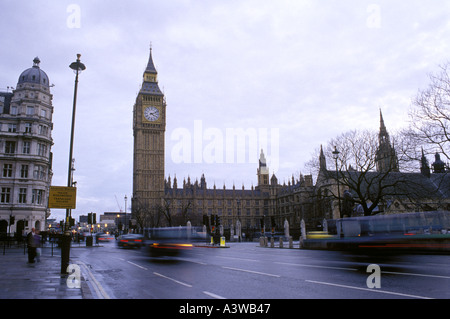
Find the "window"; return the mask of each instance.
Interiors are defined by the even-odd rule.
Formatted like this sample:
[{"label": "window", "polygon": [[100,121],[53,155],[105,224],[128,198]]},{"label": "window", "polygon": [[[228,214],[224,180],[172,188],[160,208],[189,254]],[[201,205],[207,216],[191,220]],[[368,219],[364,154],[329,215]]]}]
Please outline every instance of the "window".
[{"label": "window", "polygon": [[32,131],[32,123],[25,123],[25,133],[31,133]]},{"label": "window", "polygon": [[42,135],[47,136],[48,132],[48,127],[43,125],[39,125],[38,130],[38,134]]},{"label": "window", "polygon": [[15,152],[15,147],[16,143],[13,141],[6,141],[5,144],[5,153],[8,154],[14,154]]},{"label": "window", "polygon": [[44,117],[45,119],[46,115],[46,110],[42,109],[41,112],[41,117]]},{"label": "window", "polygon": [[8,124],[8,132],[13,132],[13,133],[17,131],[17,125],[15,124]]},{"label": "window", "polygon": [[23,144],[23,154],[30,154],[31,142],[28,141],[24,141]]},{"label": "window", "polygon": [[11,106],[10,111],[10,115],[17,115],[18,111],[17,106]]},{"label": "window", "polygon": [[20,188],[19,191],[19,203],[26,203],[26,197],[27,189],[25,188]]},{"label": "window", "polygon": [[47,154],[47,145],[40,143],[38,145],[38,155],[42,156],[46,156]]},{"label": "window", "polygon": [[29,166],[27,165],[23,165],[21,166],[20,177],[23,178],[28,178],[28,174]]},{"label": "window", "polygon": [[26,114],[30,116],[34,115],[35,111],[34,112],[34,107],[32,106],[27,106],[26,113]]},{"label": "window", "polygon": [[4,164],[3,169],[3,177],[12,177],[12,164]]},{"label": "window", "polygon": [[44,190],[33,189],[32,192],[32,202],[33,204],[37,204],[39,205],[43,203],[44,194]]},{"label": "window", "polygon": [[3,203],[8,203],[10,202],[10,198],[11,188],[6,187],[2,187],[1,189],[0,198],[0,202]]},{"label": "window", "polygon": [[44,167],[42,166],[37,165],[36,167],[35,165],[34,176],[35,179],[44,180],[46,179],[46,171]]}]

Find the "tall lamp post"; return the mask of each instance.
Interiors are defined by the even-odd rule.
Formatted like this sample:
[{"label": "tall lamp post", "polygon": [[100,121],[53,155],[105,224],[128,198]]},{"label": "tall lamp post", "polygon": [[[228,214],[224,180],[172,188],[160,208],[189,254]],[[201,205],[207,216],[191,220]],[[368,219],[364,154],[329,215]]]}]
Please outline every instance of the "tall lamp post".
[{"label": "tall lamp post", "polygon": [[[336,170],[336,176],[338,193],[339,217],[340,218],[342,218],[341,205],[340,189],[339,180],[338,165],[337,161],[340,153],[337,149],[336,145],[335,148],[333,152],[332,153],[335,160]],[[341,221],[341,228],[340,237],[343,237],[342,219]]]},{"label": "tall lamp post", "polygon": [[125,224],[124,229],[126,229],[127,219],[127,197],[126,194],[124,198],[125,204],[125,211],[124,209],[125,213]]},{"label": "tall lamp post", "polygon": [[[76,106],[78,83],[78,78],[79,74],[86,69],[85,65],[80,61],[81,54],[77,54],[77,59],[75,62],[71,63],[69,67],[73,70],[76,75],[75,77],[74,94],[73,101],[72,120],[69,153],[68,178],[67,187],[73,187],[73,177],[72,173],[73,167],[72,168],[73,158],[73,146],[74,134],[75,120]],[[62,238],[61,253],[61,274],[67,274],[67,267],[69,266],[70,252],[70,246],[71,240],[70,227],[71,209],[66,209],[66,218],[64,230],[64,234]]]}]

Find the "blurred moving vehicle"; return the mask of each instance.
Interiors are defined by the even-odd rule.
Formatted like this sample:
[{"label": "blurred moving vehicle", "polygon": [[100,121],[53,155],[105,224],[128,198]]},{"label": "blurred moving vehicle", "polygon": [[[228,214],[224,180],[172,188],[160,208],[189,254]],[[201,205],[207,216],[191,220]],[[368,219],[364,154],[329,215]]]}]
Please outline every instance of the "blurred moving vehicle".
[{"label": "blurred moving vehicle", "polygon": [[102,234],[97,234],[96,237],[97,243],[104,242],[108,242],[115,239],[113,235],[108,234],[100,233]]},{"label": "blurred moving vehicle", "polygon": [[195,227],[166,227],[164,228],[154,228],[146,230],[149,238],[145,244],[148,249],[150,256],[153,257],[167,256],[169,257],[176,256],[193,249],[194,245],[194,242],[205,240],[204,233],[199,231],[199,229]]},{"label": "blurred moving vehicle", "polygon": [[144,236],[139,234],[126,234],[118,237],[118,241],[117,243],[118,247],[129,248],[141,248],[143,244]]},{"label": "blurred moving vehicle", "polygon": [[302,242],[305,247],[318,247],[330,249],[350,251],[365,254],[369,253],[384,254],[417,253],[439,253],[450,254],[450,211],[428,211],[426,212],[419,212],[395,214],[378,215],[362,217],[353,217],[327,221],[329,233],[325,236],[307,236],[307,239]]}]

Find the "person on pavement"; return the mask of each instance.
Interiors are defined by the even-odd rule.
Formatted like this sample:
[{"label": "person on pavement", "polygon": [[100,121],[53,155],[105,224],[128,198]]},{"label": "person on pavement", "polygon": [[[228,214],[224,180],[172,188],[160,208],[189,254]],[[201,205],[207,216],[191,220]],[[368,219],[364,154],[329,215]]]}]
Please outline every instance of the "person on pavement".
[{"label": "person on pavement", "polygon": [[28,233],[27,237],[28,257],[28,263],[33,263],[35,262],[36,252],[37,247],[35,237],[35,228],[32,228],[30,233]]}]

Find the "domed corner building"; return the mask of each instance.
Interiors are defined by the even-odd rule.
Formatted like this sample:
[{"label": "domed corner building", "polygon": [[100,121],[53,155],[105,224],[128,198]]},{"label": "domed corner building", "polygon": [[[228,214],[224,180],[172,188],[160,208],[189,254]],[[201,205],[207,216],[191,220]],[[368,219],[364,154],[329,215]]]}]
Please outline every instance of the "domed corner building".
[{"label": "domed corner building", "polygon": [[52,156],[51,149],[53,142],[51,133],[53,128],[52,117],[53,113],[52,98],[48,76],[40,67],[40,61],[37,56],[33,61],[32,67],[27,69],[20,74],[16,87],[12,92],[0,92],[0,236],[10,235],[20,237],[29,232],[33,227],[37,230],[44,230],[45,222],[50,213],[48,206],[48,199],[52,176]]}]

